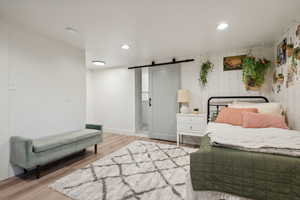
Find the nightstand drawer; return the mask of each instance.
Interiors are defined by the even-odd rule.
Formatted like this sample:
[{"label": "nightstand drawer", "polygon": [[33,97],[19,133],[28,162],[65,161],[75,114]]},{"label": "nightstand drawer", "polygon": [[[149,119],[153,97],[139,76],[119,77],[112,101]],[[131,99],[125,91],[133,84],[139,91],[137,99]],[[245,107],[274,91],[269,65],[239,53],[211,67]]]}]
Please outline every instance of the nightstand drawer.
[{"label": "nightstand drawer", "polygon": [[191,124],[191,127],[190,127],[192,131],[199,131],[203,130],[202,123],[199,123],[195,124]]},{"label": "nightstand drawer", "polygon": [[190,123],[192,120],[192,118],[190,117],[178,117],[177,119],[177,123]]},{"label": "nightstand drawer", "polygon": [[182,138],[181,136],[187,135],[188,136],[203,137],[206,133],[206,116],[203,112],[203,114],[177,114],[177,145],[179,145]]},{"label": "nightstand drawer", "polygon": [[191,123],[196,124],[200,124],[205,123],[205,118],[203,117],[191,117]]},{"label": "nightstand drawer", "polygon": [[177,130],[180,131],[201,131],[205,128],[202,125],[202,123],[178,123],[177,126]]},{"label": "nightstand drawer", "polygon": [[204,117],[178,117],[177,119],[177,123],[194,123],[192,124],[197,123],[203,123],[204,119],[205,121]]}]

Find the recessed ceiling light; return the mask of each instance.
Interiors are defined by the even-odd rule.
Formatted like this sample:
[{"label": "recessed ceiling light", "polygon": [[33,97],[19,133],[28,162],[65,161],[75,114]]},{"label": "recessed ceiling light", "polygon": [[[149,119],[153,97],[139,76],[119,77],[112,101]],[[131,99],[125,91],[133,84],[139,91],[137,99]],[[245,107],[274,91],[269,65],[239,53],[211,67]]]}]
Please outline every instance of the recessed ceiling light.
[{"label": "recessed ceiling light", "polygon": [[105,62],[103,61],[97,60],[93,60],[92,63],[97,66],[104,66],[105,64]]},{"label": "recessed ceiling light", "polygon": [[130,49],[130,46],[126,44],[123,44],[121,47],[121,48],[126,50]]},{"label": "recessed ceiling light", "polygon": [[217,27],[218,30],[223,30],[227,29],[229,25],[226,23],[220,23]]}]

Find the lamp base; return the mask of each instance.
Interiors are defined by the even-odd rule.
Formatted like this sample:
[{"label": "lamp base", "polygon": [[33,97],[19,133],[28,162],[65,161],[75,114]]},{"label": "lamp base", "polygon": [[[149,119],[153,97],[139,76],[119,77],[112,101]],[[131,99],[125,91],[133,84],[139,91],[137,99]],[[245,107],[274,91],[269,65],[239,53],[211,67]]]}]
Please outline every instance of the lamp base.
[{"label": "lamp base", "polygon": [[182,104],[180,109],[180,113],[184,114],[188,114],[189,112],[189,107],[187,105],[183,104]]}]

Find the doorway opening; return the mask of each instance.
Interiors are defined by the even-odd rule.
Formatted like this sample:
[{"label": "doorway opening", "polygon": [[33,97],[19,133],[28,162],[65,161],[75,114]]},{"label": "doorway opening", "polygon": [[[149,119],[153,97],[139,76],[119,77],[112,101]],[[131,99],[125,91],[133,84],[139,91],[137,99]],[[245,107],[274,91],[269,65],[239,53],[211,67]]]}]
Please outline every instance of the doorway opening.
[{"label": "doorway opening", "polygon": [[180,64],[170,65],[147,68],[136,69],[135,73],[136,77],[136,121],[136,132],[144,134],[150,137],[150,138],[168,140],[176,140],[176,115],[178,107],[177,100],[177,92],[180,87]]},{"label": "doorway opening", "polygon": [[149,89],[149,69],[147,68],[143,68],[139,69],[136,69],[135,72],[136,79],[135,83],[136,87],[136,132],[139,133],[143,134],[148,135],[149,131],[149,112],[150,114],[149,107],[150,100]]}]

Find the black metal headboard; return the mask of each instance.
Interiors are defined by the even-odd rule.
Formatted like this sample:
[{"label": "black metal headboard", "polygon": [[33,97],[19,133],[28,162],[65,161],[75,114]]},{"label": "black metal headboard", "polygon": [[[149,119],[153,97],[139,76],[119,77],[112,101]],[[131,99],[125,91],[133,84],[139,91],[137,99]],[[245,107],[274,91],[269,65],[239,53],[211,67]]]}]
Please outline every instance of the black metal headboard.
[{"label": "black metal headboard", "polygon": [[[231,101],[233,100],[240,100],[244,101],[248,99],[249,101],[254,102],[261,102],[268,103],[269,101],[266,97],[262,96],[214,96],[216,97],[211,97],[208,99],[207,106],[207,123],[214,120],[217,115],[218,115],[220,108],[229,106],[227,105],[233,102]],[[217,100],[219,100],[215,102],[212,101]],[[215,110],[211,109],[214,108],[215,108]],[[219,101],[221,100],[223,100],[224,101]]]}]

